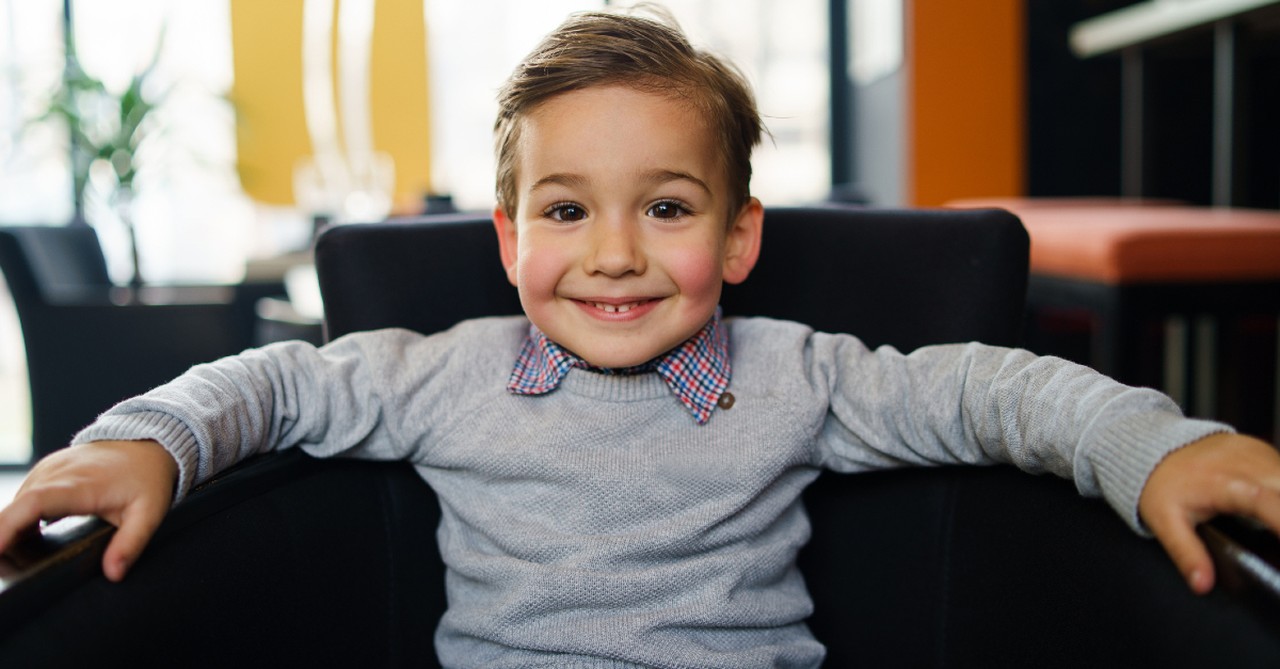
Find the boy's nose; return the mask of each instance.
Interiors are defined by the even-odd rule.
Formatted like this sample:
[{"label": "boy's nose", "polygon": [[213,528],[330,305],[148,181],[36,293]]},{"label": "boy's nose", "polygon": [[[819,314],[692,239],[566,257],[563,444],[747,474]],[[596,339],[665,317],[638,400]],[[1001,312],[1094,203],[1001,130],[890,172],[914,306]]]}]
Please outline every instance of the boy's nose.
[{"label": "boy's nose", "polygon": [[617,277],[629,274],[643,274],[647,265],[640,240],[640,234],[635,223],[620,218],[599,221],[591,230],[591,245],[584,262],[584,269],[590,274],[598,273],[613,277]]}]

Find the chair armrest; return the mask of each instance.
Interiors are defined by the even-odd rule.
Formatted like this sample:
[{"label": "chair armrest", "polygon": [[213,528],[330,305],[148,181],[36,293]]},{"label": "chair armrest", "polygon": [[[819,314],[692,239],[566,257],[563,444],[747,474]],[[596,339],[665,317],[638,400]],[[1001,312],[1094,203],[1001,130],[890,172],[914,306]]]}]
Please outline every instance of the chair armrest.
[{"label": "chair armrest", "polygon": [[433,539],[440,515],[433,494],[409,464],[313,459],[298,451],[285,451],[250,460],[201,486],[171,511],[124,583],[109,583],[100,573],[99,560],[112,528],[95,529],[65,545],[47,546],[52,538],[32,537],[10,552],[14,570],[0,595],[0,666],[82,667],[117,654],[140,666],[303,666],[437,666],[431,634],[444,610],[443,567]]},{"label": "chair armrest", "polygon": [[40,613],[47,604],[63,596],[83,583],[100,576],[102,555],[115,528],[106,522],[94,517],[78,516],[60,520],[24,537],[8,551],[0,555],[0,630],[11,630]]},{"label": "chair armrest", "polygon": [[[250,460],[201,486],[172,511],[125,584],[107,584],[100,573],[100,558],[114,528],[98,520],[84,517],[47,526],[42,534],[29,536],[0,558],[0,666],[20,666],[38,655],[45,666],[70,666],[84,658],[73,648],[49,648],[50,642],[71,626],[81,635],[123,647],[132,642],[122,631],[143,623],[138,616],[157,615],[148,608],[161,608],[189,636],[154,642],[159,652],[191,642],[189,627],[213,634],[219,617],[242,617],[249,593],[263,581],[281,584],[262,595],[262,606],[297,610],[294,620],[272,621],[283,629],[316,624],[309,619],[351,610],[340,594],[363,579],[365,571],[377,571],[399,559],[409,570],[372,586],[401,591],[401,613],[411,621],[399,620],[400,657],[434,663],[430,631],[444,608],[441,567],[432,537],[436,517],[420,510],[431,505],[429,489],[406,464],[317,461],[293,450]],[[1231,518],[1218,518],[1200,529],[1213,553],[1220,577],[1219,591],[1209,598],[1191,598],[1170,565],[1162,568],[1171,573],[1155,576],[1158,592],[1150,592],[1151,579],[1139,579],[1135,592],[1143,593],[1149,608],[1160,608],[1172,599],[1174,607],[1192,607],[1196,615],[1208,610],[1215,624],[1225,615],[1251,619],[1279,640],[1280,590],[1274,576],[1280,570],[1280,542],[1271,534]],[[1073,499],[1087,510],[1083,524],[1073,519],[1053,532],[1074,543],[1095,532],[1104,549],[1119,541],[1119,559],[1108,549],[1091,569],[1110,571],[1132,567],[1135,552],[1143,566],[1167,561],[1156,546],[1132,536],[1099,502]],[[854,487],[884,498],[880,485],[919,498],[918,482],[936,490],[938,476],[962,477],[957,487],[989,491],[1005,472],[888,472]],[[391,563],[359,564],[364,555],[387,553],[388,545],[368,545],[349,535],[352,525],[379,525],[400,520],[419,527],[401,527],[413,542],[410,550],[390,555]],[[984,544],[1010,559],[1018,558],[990,537],[1021,530],[996,522],[962,540],[955,555],[932,553],[933,560],[956,558],[950,579],[965,579],[973,557],[964,553]],[[329,510],[310,503],[322,497],[350,500],[353,506],[376,498],[378,506],[409,508],[410,519],[393,514],[319,520],[298,515],[299,508],[325,515]],[[279,547],[323,561],[327,552],[346,556],[338,566],[315,573],[329,574],[327,583],[288,584],[293,571],[305,571],[309,565],[275,561],[264,555]],[[1033,492],[1056,515],[1054,505],[1075,494],[1064,482],[1013,473],[1012,484]],[[226,591],[228,601],[191,601],[175,609],[174,597],[190,596],[189,578],[198,577],[209,581],[202,591]],[[983,502],[962,489],[942,490],[937,499],[962,515]],[[903,548],[873,543],[886,539],[876,526],[864,527],[855,539],[858,551]],[[236,639],[219,639],[220,650],[210,650],[210,665],[237,655]],[[1270,650],[1224,648],[1226,659],[1253,652],[1252,657],[1280,658],[1280,641]],[[812,554],[805,573],[822,608],[827,584],[819,586]],[[918,587],[927,574],[888,585],[900,592]],[[1034,602],[1049,617],[1064,603],[1050,599]],[[1009,564],[1002,567],[1036,572],[1055,565]],[[245,583],[236,575],[263,568],[260,581]],[[319,587],[323,606],[308,600],[308,585]],[[245,564],[225,566],[227,555],[247,554]],[[404,637],[414,634],[421,646],[405,647]],[[871,510],[888,525],[901,520]],[[92,611],[112,613],[109,618],[92,618]],[[326,641],[319,641],[315,653],[326,653]],[[860,599],[870,596],[867,592],[840,596]],[[216,565],[204,556],[219,552]],[[1107,593],[1082,595],[1105,600]],[[815,522],[821,524],[823,511],[817,510]],[[270,598],[297,597],[283,603]],[[993,583],[992,597],[1002,586]]]},{"label": "chair armrest", "polygon": [[1252,610],[1259,619],[1280,635],[1280,539],[1264,527],[1244,519],[1233,517],[1218,517],[1200,526],[1197,531],[1212,555],[1217,573],[1217,586],[1230,592]]},{"label": "chair armrest", "polygon": [[1031,476],[1006,466],[925,468],[846,475],[826,473],[805,493],[814,535],[800,557],[801,570],[810,586],[816,609],[809,626],[827,645],[831,666],[927,665],[984,666],[1280,666],[1280,630],[1273,622],[1280,598],[1273,587],[1228,576],[1258,558],[1276,570],[1280,561],[1259,546],[1280,546],[1275,537],[1256,533],[1242,537],[1230,519],[1217,519],[1201,531],[1215,533],[1214,557],[1223,579],[1213,593],[1203,597],[1193,595],[1157,542],[1136,537],[1103,501],[1081,498],[1071,483],[1051,476]]},{"label": "chair armrest", "polygon": [[[101,578],[101,558],[115,530],[114,526],[96,517],[75,516],[52,523],[26,535],[9,550],[0,555],[0,636],[39,615],[44,608],[80,585]],[[297,451],[254,458],[193,489],[188,498],[171,510],[153,538],[153,542],[163,542],[168,535],[197,523],[202,519],[251,498],[285,482],[288,478],[302,474],[312,461]]]}]

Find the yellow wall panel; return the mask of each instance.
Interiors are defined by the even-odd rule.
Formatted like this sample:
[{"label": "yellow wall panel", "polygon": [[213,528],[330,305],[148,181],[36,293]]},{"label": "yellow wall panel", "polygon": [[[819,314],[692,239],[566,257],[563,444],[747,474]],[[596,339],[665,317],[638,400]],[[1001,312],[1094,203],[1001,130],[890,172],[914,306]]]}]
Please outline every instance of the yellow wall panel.
[{"label": "yellow wall panel", "polygon": [[374,42],[372,50],[370,92],[372,102],[373,138],[376,149],[390,154],[394,160],[396,172],[395,202],[421,206],[421,197],[431,190],[430,171],[430,125],[424,4],[422,0],[381,0],[375,4]]},{"label": "yellow wall panel", "polygon": [[234,81],[230,94],[237,110],[237,136],[238,168],[243,188],[254,199],[266,203],[287,205],[293,203],[293,169],[297,160],[312,153],[304,116],[302,90],[302,0],[231,0]]},{"label": "yellow wall panel", "polygon": [[[302,80],[302,33],[304,0],[231,0],[234,79],[231,94],[237,109],[238,167],[243,188],[254,199],[268,204],[293,205],[293,175],[295,164],[313,154],[304,111]],[[422,195],[430,190],[430,138],[426,36],[423,0],[378,0],[375,6],[370,85],[372,132],[375,149],[390,154],[395,163],[396,183],[393,201],[405,207],[420,206]],[[339,136],[342,128],[341,110],[335,107]],[[340,5],[335,2],[335,21]],[[334,31],[335,43],[340,28]]]}]

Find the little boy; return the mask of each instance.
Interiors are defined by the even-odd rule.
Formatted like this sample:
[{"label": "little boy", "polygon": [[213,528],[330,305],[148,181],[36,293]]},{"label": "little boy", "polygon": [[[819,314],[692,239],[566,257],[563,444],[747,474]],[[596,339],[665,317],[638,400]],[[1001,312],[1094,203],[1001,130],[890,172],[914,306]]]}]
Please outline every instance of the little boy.
[{"label": "little boy", "polygon": [[1170,400],[1154,391],[1129,388],[1067,362],[977,344],[929,347],[904,356],[893,349],[867,350],[855,337],[815,333],[802,325],[763,319],[719,319],[721,283],[744,281],[758,257],[763,207],[748,194],[749,157],[763,130],[745,82],[716,58],[695,50],[667,23],[631,16],[584,13],[568,20],[520,65],[500,95],[497,230],[503,262],[528,317],[472,320],[430,337],[399,330],[353,334],[319,349],[292,341],[196,367],[168,385],[119,404],[74,439],[79,444],[39,462],[13,504],[0,514],[0,548],[37,519],[94,512],[120,527],[103,560],[108,578],[121,580],[170,505],[199,482],[254,453],[296,446],[316,455],[410,460],[439,496],[443,513],[439,541],[447,568],[450,606],[435,635],[440,660],[449,667],[814,667],[824,651],[804,625],[811,605],[794,559],[809,530],[797,498],[823,467],[847,472],[906,465],[1003,462],[1072,477],[1083,492],[1103,495],[1135,529],[1151,528],[1200,593],[1212,586],[1211,564],[1191,528],[1217,512],[1243,513],[1280,530],[1280,458],[1263,442],[1232,434],[1225,425],[1184,419]]}]

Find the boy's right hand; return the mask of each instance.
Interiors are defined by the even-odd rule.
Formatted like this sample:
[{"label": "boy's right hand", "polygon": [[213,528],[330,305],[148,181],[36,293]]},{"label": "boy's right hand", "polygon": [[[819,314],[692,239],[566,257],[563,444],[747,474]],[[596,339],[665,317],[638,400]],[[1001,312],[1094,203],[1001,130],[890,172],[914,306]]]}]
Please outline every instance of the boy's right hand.
[{"label": "boy's right hand", "polygon": [[157,441],[101,441],[83,444],[56,451],[39,461],[27,476],[11,504],[0,512],[0,554],[8,549],[19,535],[42,520],[52,520],[75,515],[95,515],[118,527],[103,556],[103,572],[109,580],[119,582],[136,561],[171,505],[178,469],[176,461]]}]

